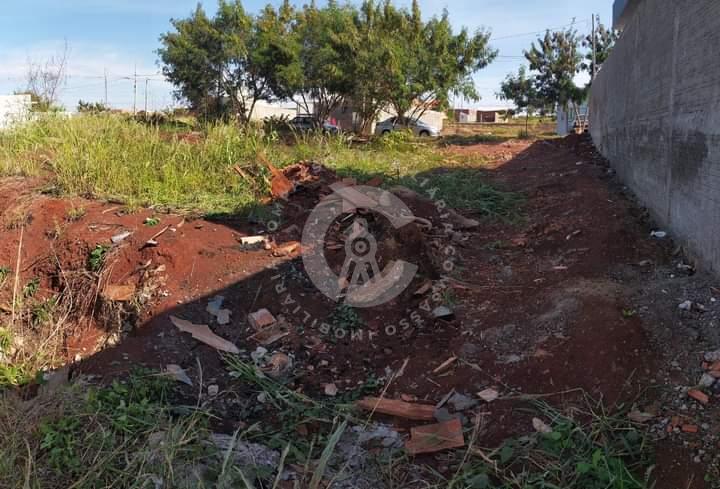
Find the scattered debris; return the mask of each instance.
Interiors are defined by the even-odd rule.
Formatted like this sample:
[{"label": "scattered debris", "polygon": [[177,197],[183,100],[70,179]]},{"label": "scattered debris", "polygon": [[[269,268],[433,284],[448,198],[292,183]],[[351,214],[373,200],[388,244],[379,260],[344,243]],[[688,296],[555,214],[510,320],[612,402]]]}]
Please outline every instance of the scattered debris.
[{"label": "scattered debris", "polygon": [[192,381],[185,371],[178,365],[174,364],[168,364],[166,367],[166,372],[170,375],[176,380],[190,386],[194,385]]},{"label": "scattered debris", "polygon": [[250,356],[254,363],[257,364],[261,363],[268,353],[267,349],[261,346],[259,346],[252,352],[251,352]]},{"label": "scattered debris", "polygon": [[276,323],[276,319],[267,309],[263,308],[256,311],[248,315],[248,322],[256,331],[260,331]]},{"label": "scattered debris", "polygon": [[292,369],[293,363],[292,359],[286,354],[281,352],[278,352],[273,354],[268,362],[267,367],[263,369],[263,372],[273,378],[277,379],[283,377]]},{"label": "scattered debris", "polygon": [[128,231],[124,231],[126,232],[120,233],[111,237],[111,242],[114,244],[118,244],[120,243],[132,235],[132,232]]},{"label": "scattered debris", "polygon": [[457,357],[456,356],[452,356],[445,361],[436,368],[433,370],[433,374],[437,374],[442,372],[455,362],[457,361]]},{"label": "scattered debris", "polygon": [[478,404],[477,400],[465,395],[458,393],[456,393],[448,400],[448,404],[450,404],[456,412],[460,411],[464,411],[470,409],[474,407]]},{"label": "scattered debris", "polygon": [[158,246],[158,242],[155,240],[158,238],[170,229],[171,225],[168,225],[154,235],[148,240],[146,242],[144,246],[149,247],[153,247]]},{"label": "scattered debris", "polygon": [[300,249],[300,242],[296,241],[292,241],[276,247],[273,251],[273,256],[280,257],[289,256]]},{"label": "scattered debris", "polygon": [[208,385],[207,392],[210,397],[214,397],[218,395],[219,391],[219,386],[215,384]]},{"label": "scattered debris", "polygon": [[538,418],[533,418],[532,421],[533,428],[538,432],[541,433],[550,433],[553,431],[551,427],[544,422]]},{"label": "scattered debris", "polygon": [[207,325],[198,325],[186,320],[181,319],[171,315],[170,320],[180,331],[190,333],[192,337],[218,350],[236,354],[240,352],[238,348],[232,343],[220,337],[211,331]]},{"label": "scattered debris", "polygon": [[219,295],[212,298],[208,303],[206,307],[206,311],[213,316],[217,316],[222,307],[224,300],[224,296]]},{"label": "scattered debris", "polygon": [[708,404],[709,402],[709,398],[706,394],[699,390],[695,389],[690,389],[687,394],[690,398],[694,399],[700,403],[704,405]]},{"label": "scattered debris", "polygon": [[720,361],[720,350],[715,350],[717,351],[706,352],[704,355],[704,360],[708,362],[716,362]]},{"label": "scattered debris", "polygon": [[405,447],[408,452],[412,455],[416,455],[426,453],[433,453],[454,448],[459,448],[465,446],[465,442],[462,427],[462,422],[458,419],[452,419],[445,422],[413,428],[411,430],[411,438],[406,442]]},{"label": "scattered debris", "polygon": [[265,346],[269,346],[290,334],[288,330],[283,330],[280,323],[276,323],[271,326],[262,329],[248,338]]},{"label": "scattered debris", "polygon": [[272,175],[271,184],[271,195],[275,198],[287,199],[288,195],[294,191],[294,184],[286,177],[284,173],[273,165],[262,155],[258,155],[258,157],[261,161],[268,169]]},{"label": "scattered debris", "polygon": [[627,414],[628,419],[634,422],[638,423],[643,424],[651,420],[655,419],[655,415],[637,410],[633,410]]},{"label": "scattered debris", "polygon": [[655,238],[662,239],[667,237],[667,232],[663,231],[652,231],[650,235],[650,236]]},{"label": "scattered debris", "polygon": [[488,403],[492,402],[498,398],[499,394],[497,390],[490,388],[489,388],[477,393],[477,396],[484,401]]},{"label": "scattered debris", "polygon": [[333,397],[337,395],[338,391],[338,390],[337,386],[333,383],[328,383],[324,385],[324,391],[325,395]]},{"label": "scattered debris", "polygon": [[678,305],[678,309],[688,311],[692,310],[693,304],[693,302],[689,300],[686,301]]},{"label": "scattered debris", "polygon": [[434,309],[432,314],[435,318],[444,319],[452,318],[454,316],[454,312],[449,308],[446,306],[438,306],[438,307]]},{"label": "scattered debris", "polygon": [[427,293],[432,287],[432,281],[427,280],[429,281],[424,282],[414,293],[413,295],[417,296],[421,296]]},{"label": "scattered debris", "polygon": [[412,403],[396,400],[372,397],[367,397],[356,402],[357,407],[367,411],[399,417],[412,420],[426,421],[430,421],[434,419],[435,406],[429,405]]},{"label": "scattered debris", "polygon": [[215,317],[219,325],[229,324],[230,320],[231,311],[228,309],[222,309],[222,305],[224,300],[224,296],[219,295],[210,300],[206,308],[206,311]]},{"label": "scattered debris", "polygon": [[704,387],[710,387],[714,385],[716,381],[716,377],[709,373],[703,373],[698,383],[699,386]]},{"label": "scattered debris", "polygon": [[126,302],[131,300],[134,296],[136,292],[136,285],[107,285],[104,289],[102,295],[104,299],[111,301]]},{"label": "scattered debris", "polygon": [[262,235],[257,235],[253,236],[240,237],[240,243],[243,248],[248,250],[253,249],[260,249],[264,248],[269,245],[267,241],[267,237]]}]

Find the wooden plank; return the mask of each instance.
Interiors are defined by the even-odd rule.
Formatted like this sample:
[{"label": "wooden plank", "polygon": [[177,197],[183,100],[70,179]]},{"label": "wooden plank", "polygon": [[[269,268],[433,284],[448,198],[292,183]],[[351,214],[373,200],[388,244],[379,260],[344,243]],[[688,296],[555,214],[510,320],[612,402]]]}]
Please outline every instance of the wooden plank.
[{"label": "wooden plank", "polygon": [[367,411],[399,417],[412,420],[419,420],[423,421],[434,420],[435,407],[431,405],[404,402],[404,401],[371,397],[366,397],[355,404],[360,408]]}]

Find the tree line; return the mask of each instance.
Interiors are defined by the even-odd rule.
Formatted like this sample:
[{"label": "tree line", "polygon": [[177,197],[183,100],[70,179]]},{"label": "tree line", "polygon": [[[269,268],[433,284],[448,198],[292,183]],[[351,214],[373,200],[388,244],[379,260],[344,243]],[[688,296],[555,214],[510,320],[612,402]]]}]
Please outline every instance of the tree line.
[{"label": "tree line", "polygon": [[[607,28],[601,24],[596,31],[583,37],[573,28],[554,32],[547,31],[544,36],[532,43],[530,49],[523,52],[530,69],[522,65],[516,74],[508,75],[501,85],[498,98],[511,101],[528,116],[535,112],[551,110],[558,106],[563,107],[572,106],[576,108],[586,99],[592,83],[592,76],[599,71],[607,59],[619,36],[618,32]],[[584,71],[591,75],[591,80],[586,86],[578,86],[575,82],[576,75]]]},{"label": "tree line", "polygon": [[330,1],[321,8],[313,2],[297,9],[286,0],[276,8],[269,5],[256,14],[249,13],[239,0],[220,0],[215,16],[209,17],[200,4],[188,18],[171,20],[173,29],[160,37],[161,47],[158,52],[165,77],[175,85],[177,97],[188,102],[197,113],[212,118],[236,117],[245,122],[251,119],[257,101],[293,100],[303,110],[322,122],[343,102],[349,102],[361,119],[363,128],[369,126],[383,108],[392,107],[397,114],[418,117],[429,108],[447,109],[451,96],[461,96],[470,100],[479,100],[472,75],[492,62],[498,53],[490,45],[490,32],[485,30],[453,29],[446,10],[439,16],[423,20],[417,0],[408,8],[399,8],[390,1],[365,0],[358,6]]}]

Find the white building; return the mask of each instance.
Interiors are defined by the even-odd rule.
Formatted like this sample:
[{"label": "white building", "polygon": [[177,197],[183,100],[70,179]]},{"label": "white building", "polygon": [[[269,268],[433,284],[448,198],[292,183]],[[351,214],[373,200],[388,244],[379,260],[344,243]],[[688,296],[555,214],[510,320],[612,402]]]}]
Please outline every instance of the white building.
[{"label": "white building", "polygon": [[0,95],[0,129],[4,129],[15,123],[23,121],[28,119],[31,109],[31,99],[30,95]]}]

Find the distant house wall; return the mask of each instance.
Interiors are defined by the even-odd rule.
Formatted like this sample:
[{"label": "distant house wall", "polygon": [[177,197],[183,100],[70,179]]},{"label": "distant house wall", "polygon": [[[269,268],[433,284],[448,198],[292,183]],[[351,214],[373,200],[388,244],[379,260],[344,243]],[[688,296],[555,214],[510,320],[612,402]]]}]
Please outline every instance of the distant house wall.
[{"label": "distant house wall", "polygon": [[297,115],[298,109],[294,103],[271,103],[261,100],[256,103],[251,119],[254,120],[262,120],[269,117],[281,117],[283,116],[291,118]]},{"label": "distant house wall", "polygon": [[15,123],[28,119],[31,109],[31,99],[30,95],[8,95],[6,96],[0,96],[0,129],[6,128]]},{"label": "distant house wall", "polygon": [[[590,131],[598,149],[611,163],[622,179],[650,210],[657,221],[703,265],[720,272],[720,62],[720,0],[645,0],[636,2],[630,17],[624,21],[624,32],[593,84],[590,97]],[[620,12],[620,17],[626,19],[627,13]]]}]

